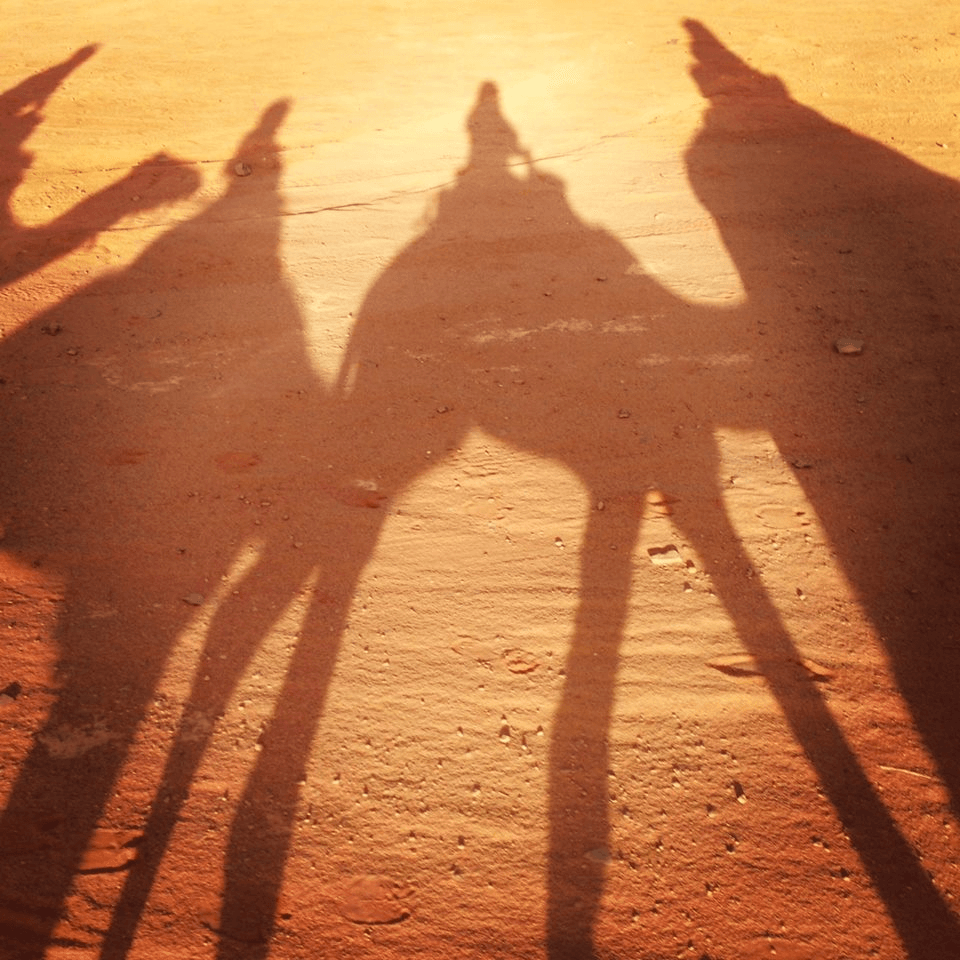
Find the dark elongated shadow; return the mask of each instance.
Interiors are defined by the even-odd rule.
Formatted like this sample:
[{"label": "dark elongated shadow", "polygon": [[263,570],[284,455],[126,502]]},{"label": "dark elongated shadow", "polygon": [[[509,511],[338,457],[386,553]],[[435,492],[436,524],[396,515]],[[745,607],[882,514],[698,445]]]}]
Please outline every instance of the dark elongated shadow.
[{"label": "dark elongated shadow", "polygon": [[[310,489],[310,496],[275,502],[277,523],[260,521],[255,532],[261,544],[258,559],[213,616],[183,715],[147,817],[140,854],[132,865],[100,952],[104,960],[128,955],[171,837],[214,733],[244,672],[290,602],[315,576],[323,598],[310,606],[276,700],[275,712],[259,739],[260,753],[238,801],[226,851],[224,893],[217,927],[220,956],[266,957],[269,952],[301,785],[357,581],[377,541],[385,514],[380,497],[365,496],[352,480],[378,470],[379,450],[357,435],[353,409],[334,406],[309,367],[302,327],[292,303],[273,292],[284,285],[275,259],[283,210],[278,188],[282,170],[276,138],[287,104],[271,106],[225,167],[228,177],[238,165],[251,167],[256,190],[234,178],[223,199],[183,229],[210,240],[209,227],[250,221],[258,225],[254,241],[269,265],[262,280],[269,296],[236,318],[233,334],[243,340],[246,323],[265,340],[255,346],[269,357],[267,364],[233,370],[226,392],[236,405],[223,411],[234,422],[230,432],[262,452],[263,465],[277,483]],[[234,538],[237,532],[223,523],[202,529],[212,538]],[[309,484],[303,463],[334,464]],[[293,408],[282,400],[294,391],[298,399]],[[298,549],[291,549],[290,530],[297,530]],[[344,463],[358,464],[358,470],[344,474]],[[248,380],[258,384],[251,396]]]},{"label": "dark elongated shadow", "polygon": [[[468,123],[472,157],[453,188],[441,195],[432,227],[403,251],[373,286],[357,319],[341,381],[360,410],[397,409],[397,426],[420,434],[408,449],[445,449],[470,425],[571,468],[585,483],[592,501],[620,503],[618,510],[591,515],[581,557],[581,591],[562,695],[551,738],[548,951],[554,959],[594,957],[593,933],[604,887],[603,866],[589,857],[608,843],[607,740],[619,647],[630,593],[630,554],[639,526],[637,469],[668,488],[685,490],[682,526],[706,563],[743,642],[761,665],[786,721],[839,813],[912,958],[932,958],[959,944],[957,922],[876,792],[819,691],[796,665],[801,657],[774,604],[760,585],[746,589],[733,573],[750,565],[719,502],[719,460],[712,429],[733,426],[778,430],[765,404],[783,385],[766,381],[763,371],[771,341],[779,351],[798,330],[784,326],[770,342],[758,330],[778,296],[768,270],[791,238],[780,234],[782,209],[775,189],[805,176],[806,155],[793,155],[795,174],[781,165],[769,191],[749,182],[742,186],[778,227],[754,252],[759,266],[745,281],[750,300],[736,312],[696,308],[673,296],[641,272],[629,253],[612,235],[584,224],[568,206],[560,181],[537,170],[499,109],[496,87],[483,85]],[[672,365],[636,365],[655,354],[676,359],[692,349],[703,356],[749,354],[751,373],[715,374],[715,390],[702,393],[696,410]],[[726,160],[710,139],[709,130],[690,151],[691,177]],[[808,436],[826,444],[835,438],[821,410],[809,402],[802,421]],[[695,75],[702,85],[737,62],[726,51],[715,64],[700,58]],[[783,97],[778,80],[748,76],[748,95]],[[777,132],[767,119],[770,142],[754,156],[755,172],[778,153]],[[820,176],[846,159],[842,151],[820,161]],[[387,455],[387,472],[397,489],[411,479],[399,473]],[[640,411],[627,427],[616,411],[625,406]],[[427,405],[446,411],[441,434]],[[703,53],[702,35],[694,25],[696,55]],[[848,132],[848,150],[866,143]],[[807,110],[808,123],[827,123]],[[793,443],[778,435],[788,455]],[[376,443],[390,454],[390,439]]]},{"label": "dark elongated shadow", "polygon": [[[450,450],[472,426],[573,470],[586,485],[590,504],[604,499],[610,508],[591,512],[580,560],[581,580],[574,634],[565,661],[565,679],[550,739],[547,945],[551,959],[594,957],[593,932],[603,893],[609,837],[608,740],[620,646],[631,593],[632,560],[645,489],[638,489],[637,466],[642,457],[645,476],[669,476],[678,399],[668,372],[652,364],[637,385],[637,360],[693,340],[712,314],[683,302],[640,271],[631,253],[610,233],[583,222],[567,202],[561,180],[538,169],[501,112],[496,86],[483,84],[468,121],[471,156],[452,187],[441,194],[432,226],[403,250],[372,287],[356,320],[341,378],[346,406],[356,408],[371,450],[381,449],[380,471],[398,491],[425,467],[420,450]],[[699,485],[714,487],[713,459],[707,439]],[[633,420],[618,415],[625,406],[637,411]],[[394,411],[395,422],[383,422],[382,410]]]}]

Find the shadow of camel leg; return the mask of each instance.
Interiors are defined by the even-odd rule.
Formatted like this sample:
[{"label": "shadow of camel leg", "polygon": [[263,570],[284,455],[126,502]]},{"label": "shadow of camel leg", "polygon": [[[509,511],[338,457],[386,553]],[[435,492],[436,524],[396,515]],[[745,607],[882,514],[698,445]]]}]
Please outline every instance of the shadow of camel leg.
[{"label": "shadow of camel leg", "polygon": [[[324,603],[313,600],[275,702],[274,713],[260,740],[262,748],[237,807],[226,854],[226,880],[219,926],[221,958],[229,955],[234,946],[242,947],[245,960],[268,955],[299,793],[356,584],[378,538],[385,511],[363,510],[318,526],[322,558],[313,553],[292,569],[287,548],[280,557],[268,551],[239,587],[241,597],[258,599],[261,607],[254,617],[246,600],[226,603],[211,625],[205,651],[189,702],[189,715],[181,722],[148,823],[141,857],[134,863],[104,942],[100,960],[120,960],[127,956],[168,844],[212,736],[212,723],[222,716],[250,660],[296,594],[319,567]],[[200,737],[189,722],[199,714],[208,722],[210,732]]]},{"label": "shadow of camel leg", "polygon": [[320,534],[326,540],[318,587],[325,600],[312,602],[275,701],[274,711],[260,739],[262,748],[239,801],[229,837],[224,864],[225,882],[219,929],[220,941],[217,956],[222,960],[241,957],[245,960],[259,960],[268,956],[276,924],[278,905],[302,788],[308,774],[312,746],[323,712],[357,583],[378,540],[387,511],[364,509],[350,513],[347,525],[323,528]]},{"label": "shadow of camel leg", "polygon": [[324,709],[352,594],[339,599],[335,610],[314,606],[302,631],[302,638],[292,657],[272,717],[261,738],[263,748],[243,792],[230,833],[225,862],[224,896],[219,929],[221,938],[218,953],[221,960],[235,957],[234,947],[241,944],[243,960],[257,960],[268,955],[301,791],[309,766],[311,747]]},{"label": "shadow of camel leg", "polygon": [[213,618],[192,687],[146,823],[139,856],[133,863],[102,945],[101,960],[127,957],[161,863],[215,729],[248,664],[311,570],[308,563],[291,570],[288,559],[281,560],[268,551],[242,581],[238,589],[240,597],[227,600]]},{"label": "shadow of camel leg", "polygon": [[745,590],[743,572],[752,566],[723,507],[710,505],[693,516],[677,516],[696,551],[703,557],[715,589],[724,604],[747,651],[756,659],[790,730],[809,761],[888,912],[911,960],[944,960],[948,957],[960,957],[960,923],[944,902],[910,844],[905,839],[870,782],[816,684],[809,680],[799,662],[801,655],[773,603],[760,584]]},{"label": "shadow of camel leg", "polygon": [[[6,935],[18,939],[17,960],[39,960],[46,957],[87,848],[96,831],[151,699],[162,661],[144,663],[138,684],[101,681],[85,672],[70,678],[43,729],[37,732],[32,749],[20,767],[16,782],[0,820],[0,845],[6,861],[2,874],[4,888],[16,891],[30,907],[30,925],[9,925]],[[76,726],[78,716],[91,715],[86,711],[102,709],[102,703],[123,703],[110,714],[110,741],[93,752],[63,759],[52,759],[46,745]],[[29,839],[44,822],[52,824],[49,833],[43,833],[51,848],[18,856],[16,851],[25,837]],[[41,910],[34,909],[33,903],[43,905]]]},{"label": "shadow of camel leg", "polygon": [[642,504],[636,501],[621,509],[591,510],[581,557],[580,594],[572,642],[565,663],[565,680],[550,742],[547,945],[549,960],[590,960],[594,957],[593,932],[604,888],[609,832],[608,739],[621,639],[630,597],[633,548],[638,535]]},{"label": "shadow of camel leg", "polygon": [[[114,565],[93,563],[73,577],[56,634],[62,656],[57,665],[57,698],[19,769],[0,817],[0,892],[9,893],[29,911],[29,924],[9,923],[2,931],[7,943],[16,943],[16,960],[39,960],[50,952],[61,918],[71,918],[67,904],[91,840],[96,833],[134,743],[139,736],[169,654],[166,638],[179,632],[184,622],[176,612],[168,617],[138,600],[152,596],[149,563],[142,576],[123,576]],[[88,615],[98,602],[114,604],[125,616],[97,619]],[[128,636],[144,637],[141,656],[132,663]],[[69,746],[80,733],[80,750],[55,750],[57,745]],[[103,735],[103,742],[83,742],[91,731]]]}]

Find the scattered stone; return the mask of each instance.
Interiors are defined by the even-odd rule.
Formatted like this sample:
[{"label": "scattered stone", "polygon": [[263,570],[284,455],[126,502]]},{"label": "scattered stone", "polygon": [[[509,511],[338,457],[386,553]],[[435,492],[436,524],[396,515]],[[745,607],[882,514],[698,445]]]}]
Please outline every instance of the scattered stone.
[{"label": "scattered stone", "polygon": [[14,702],[19,697],[22,692],[22,686],[17,682],[12,682],[0,692],[0,706],[5,706]]},{"label": "scattered stone", "polygon": [[674,496],[669,496],[658,490],[650,490],[645,497],[645,518],[668,517],[674,514],[673,505],[679,502],[679,498]]},{"label": "scattered stone", "polygon": [[51,324],[48,324],[41,327],[41,332],[47,335],[54,336],[58,335],[62,332],[63,328],[59,323],[55,323]]},{"label": "scattered stone", "polygon": [[795,469],[808,469],[812,468],[813,464],[812,462],[799,458],[791,458],[790,463]]},{"label": "scattered stone", "polygon": [[508,724],[504,723],[501,727],[499,733],[499,740],[504,743],[509,743],[511,739],[510,729]]},{"label": "scattered stone", "polygon": [[383,876],[373,875],[363,875],[355,878],[347,883],[344,889],[340,907],[341,914],[351,922],[365,924],[388,924],[401,922],[411,916],[413,905],[413,889]]},{"label": "scattered stone", "polygon": [[97,829],[92,836],[78,866],[79,872],[102,872],[119,870],[128,866],[138,855],[137,847],[144,836],[139,832],[128,830]]},{"label": "scattered stone", "polygon": [[735,780],[732,785],[737,802],[741,804],[746,804],[747,800],[743,786],[739,782]]},{"label": "scattered stone", "polygon": [[805,658],[797,661],[807,672],[812,680],[822,682],[829,681],[835,677],[835,671],[821,665],[809,658]]},{"label": "scattered stone", "polygon": [[554,543],[555,546],[559,549],[563,549],[565,545],[564,546],[564,542],[561,537],[556,537]]},{"label": "scattered stone", "polygon": [[677,547],[671,544],[661,547],[649,547],[647,551],[652,563],[659,565],[668,565],[683,564],[683,559]]},{"label": "scattered stone", "polygon": [[623,419],[627,419],[631,417],[631,413],[628,409],[622,408],[618,412],[618,418]]},{"label": "scattered stone", "polygon": [[244,177],[249,176],[252,172],[252,167],[248,164],[242,161],[238,161],[234,166],[234,173],[239,177]]},{"label": "scattered stone", "polygon": [[537,669],[539,663],[533,653],[519,648],[505,650],[502,655],[508,670],[513,673],[520,674],[530,673]]},{"label": "scattered stone", "polygon": [[[764,672],[757,658],[748,654],[742,653],[717,657],[706,662],[708,666],[730,676],[741,677],[763,676]],[[778,658],[777,663],[795,663],[804,669],[808,678],[817,681],[826,681],[831,679],[835,676],[835,672],[809,659],[791,660]]]},{"label": "scattered stone", "polygon": [[835,349],[839,354],[853,356],[862,354],[864,347],[864,341],[850,338],[840,338],[835,341]]},{"label": "scattered stone", "polygon": [[707,661],[707,666],[734,677],[762,676],[763,672],[756,658],[747,654],[741,654],[728,655],[717,657]]},{"label": "scattered stone", "polygon": [[585,858],[593,862],[603,864],[608,864],[612,863],[614,858],[609,850],[604,847],[599,847],[589,851],[585,854]]},{"label": "scattered stone", "polygon": [[194,592],[187,595],[181,598],[184,603],[194,606],[202,606],[204,602],[204,598],[202,594]]},{"label": "scattered stone", "polygon": [[90,727],[72,727],[67,724],[62,724],[55,729],[39,732],[35,737],[46,749],[53,760],[73,760],[120,738],[120,735],[109,730],[104,723],[100,722]]}]

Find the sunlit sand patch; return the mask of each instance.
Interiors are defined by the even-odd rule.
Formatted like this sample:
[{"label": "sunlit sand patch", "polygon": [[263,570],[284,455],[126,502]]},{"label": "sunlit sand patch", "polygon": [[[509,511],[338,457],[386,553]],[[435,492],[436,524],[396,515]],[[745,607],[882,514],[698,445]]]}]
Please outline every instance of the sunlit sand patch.
[{"label": "sunlit sand patch", "polygon": [[[578,551],[588,502],[577,479],[560,466],[512,450],[478,430],[465,439],[461,449],[421,475],[396,504],[358,586],[303,789],[305,843],[322,837],[324,870],[346,874],[377,872],[403,879],[414,868],[418,877],[430,877],[418,915],[427,916],[458,890],[478,890],[501,875],[506,863],[535,888],[543,883],[549,734],[562,682],[563,658],[571,637],[577,597]],[[556,516],[556,504],[572,498],[584,506],[583,516]],[[460,843],[439,825],[457,804]],[[570,545],[563,551],[555,546],[557,536]],[[499,826],[505,821],[516,825],[507,833]]]}]

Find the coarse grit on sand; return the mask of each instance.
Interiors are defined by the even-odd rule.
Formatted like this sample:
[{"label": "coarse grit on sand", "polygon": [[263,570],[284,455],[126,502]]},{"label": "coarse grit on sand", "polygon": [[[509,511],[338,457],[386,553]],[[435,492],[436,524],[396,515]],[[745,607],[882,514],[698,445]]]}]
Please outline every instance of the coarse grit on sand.
[{"label": "coarse grit on sand", "polygon": [[954,3],[768,3],[389,0],[348,4],[9,0],[0,48],[0,794],[0,957],[15,960],[323,960],[340,957],[535,960],[956,960],[960,955],[958,684],[960,176],[960,35]]}]

